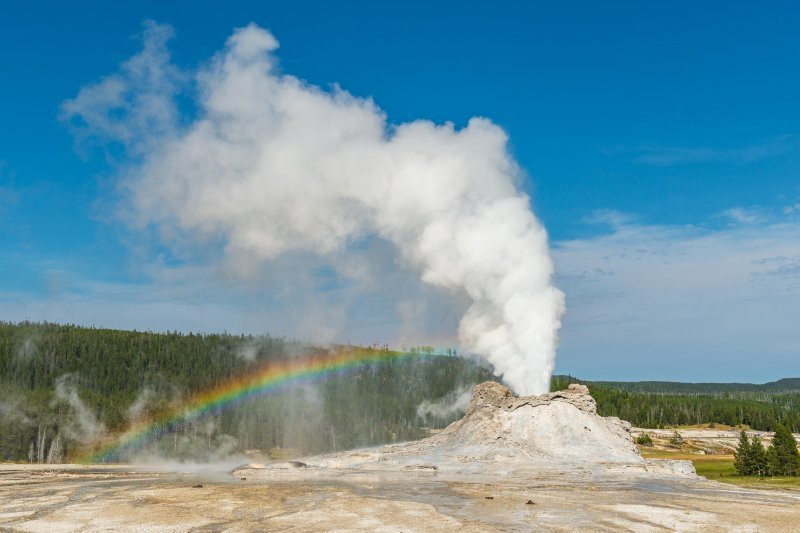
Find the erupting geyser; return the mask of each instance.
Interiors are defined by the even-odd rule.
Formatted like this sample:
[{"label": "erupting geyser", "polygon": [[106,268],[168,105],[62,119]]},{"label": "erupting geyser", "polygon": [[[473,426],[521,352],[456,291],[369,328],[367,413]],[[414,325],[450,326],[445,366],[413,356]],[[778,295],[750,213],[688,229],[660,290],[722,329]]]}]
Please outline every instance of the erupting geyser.
[{"label": "erupting geyser", "polygon": [[[549,387],[565,298],[551,283],[553,270],[546,233],[532,212],[528,197],[516,186],[522,173],[507,150],[505,132],[485,118],[474,118],[463,128],[422,120],[396,125],[388,125],[384,113],[370,100],[355,97],[337,87],[329,92],[277,71],[274,53],[279,44],[270,33],[254,25],[235,31],[222,51],[196,73],[183,72],[171,64],[165,43],[171,36],[171,28],[148,22],[144,36],[144,50],[123,64],[119,72],[81,90],[77,97],[64,103],[63,114],[83,134],[122,142],[130,158],[122,171],[132,213],[140,225],[154,224],[174,242],[201,241],[223,242],[228,259],[237,263],[269,261],[290,252],[333,253],[343,251],[355,241],[375,236],[393,244],[427,284],[466,293],[471,303],[460,323],[459,336],[464,348],[485,358],[517,394],[544,393]],[[175,97],[188,86],[196,89],[196,110],[184,117]]]},{"label": "erupting geyser", "polygon": [[471,401],[465,415],[434,436],[426,439],[381,447],[355,450],[267,465],[246,465],[234,471],[234,475],[270,479],[373,473],[425,472],[460,478],[477,474],[497,476],[527,476],[549,470],[556,470],[563,474],[580,473],[644,475],[695,477],[695,470],[689,461],[648,461],[642,458],[631,437],[630,424],[615,417],[602,417],[596,413],[596,404],[585,385],[573,384],[566,390],[536,396],[516,397],[505,387],[495,382],[485,382],[474,387]]}]

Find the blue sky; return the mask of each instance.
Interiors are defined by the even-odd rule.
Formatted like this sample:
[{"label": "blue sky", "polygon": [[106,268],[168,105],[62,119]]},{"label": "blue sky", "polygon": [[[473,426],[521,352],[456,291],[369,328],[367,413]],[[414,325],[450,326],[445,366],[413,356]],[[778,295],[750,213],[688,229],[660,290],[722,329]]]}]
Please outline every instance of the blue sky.
[{"label": "blue sky", "polygon": [[[472,116],[486,116],[508,133],[512,152],[527,174],[523,186],[552,239],[558,284],[568,296],[557,370],[589,378],[763,381],[800,373],[800,330],[793,319],[800,310],[800,68],[800,10],[795,3],[494,2],[471,6],[462,2],[224,2],[118,2],[7,2],[0,20],[0,256],[0,320],[44,319],[129,328],[259,331],[364,342],[393,340],[391,294],[346,295],[332,291],[325,311],[307,323],[296,318],[314,315],[305,308],[287,311],[287,300],[274,295],[295,283],[277,266],[257,287],[207,274],[210,265],[163,248],[151,234],[134,231],[118,218],[116,151],[79,143],[59,117],[61,103],[115,70],[141,48],[137,36],[147,18],[173,26],[177,36],[170,44],[175,64],[191,69],[208,61],[236,28],[254,22],[277,36],[281,70],[325,88],[337,84],[354,95],[373,98],[394,125],[421,118],[464,126]],[[448,303],[432,299],[425,316],[439,317],[419,328],[421,339],[446,342],[459,317]],[[297,298],[332,289],[324,283],[287,292]],[[336,305],[336,297],[348,298],[347,311]]]}]

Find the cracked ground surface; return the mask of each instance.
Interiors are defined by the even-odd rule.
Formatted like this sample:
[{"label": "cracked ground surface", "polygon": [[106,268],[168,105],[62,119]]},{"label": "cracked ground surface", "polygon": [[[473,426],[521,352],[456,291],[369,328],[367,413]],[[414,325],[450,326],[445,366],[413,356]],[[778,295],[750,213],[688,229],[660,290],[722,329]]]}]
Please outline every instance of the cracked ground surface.
[{"label": "cracked ground surface", "polygon": [[393,531],[595,531],[599,530],[664,531],[792,531],[800,522],[800,493],[746,490],[703,480],[600,478],[548,475],[519,478],[477,478],[442,481],[433,476],[392,476],[376,479],[347,477],[285,482],[241,479],[224,473],[184,474],[145,471],[127,467],[0,465],[0,529],[16,531]]}]

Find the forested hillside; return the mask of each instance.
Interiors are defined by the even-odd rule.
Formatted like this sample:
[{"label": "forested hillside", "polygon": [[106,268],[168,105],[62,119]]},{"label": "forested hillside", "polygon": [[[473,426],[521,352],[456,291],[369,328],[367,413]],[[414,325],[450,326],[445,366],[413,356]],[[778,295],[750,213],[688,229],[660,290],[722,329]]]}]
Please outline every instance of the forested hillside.
[{"label": "forested hillside", "polygon": [[[67,460],[96,440],[124,431],[132,422],[152,418],[177,407],[194,393],[209,390],[275,362],[326,352],[320,348],[276,337],[133,332],[50,324],[0,324],[0,460]],[[153,444],[155,453],[180,458],[205,459],[235,451],[286,448],[311,453],[423,437],[422,426],[443,426],[451,417],[418,419],[417,408],[422,401],[443,398],[463,384],[470,385],[490,378],[492,374],[461,358],[443,355],[408,358],[373,364],[255,398],[176,429]]]},{"label": "forested hillside", "polygon": [[698,384],[671,382],[596,382],[580,380],[570,376],[555,376],[553,380],[554,388],[562,388],[572,381],[588,385],[598,405],[598,412],[605,416],[617,416],[640,427],[659,428],[670,426],[715,423],[734,425],[744,424],[758,430],[772,430],[780,423],[788,424],[795,432],[800,432],[800,388],[796,387],[800,379],[785,379],[765,384],[727,384],[706,383]]},{"label": "forested hillside", "polygon": [[[278,337],[219,334],[190,334],[123,331],[52,324],[0,323],[0,460],[50,462],[74,459],[80,452],[109,441],[134,425],[164,419],[164,413],[179,413],[189,398],[278,363],[336,352]],[[313,453],[418,438],[426,434],[424,428],[442,427],[460,415],[449,407],[470,385],[492,378],[491,373],[467,360],[424,348],[420,356],[393,358],[310,380],[299,382],[212,412],[189,423],[152,426],[159,435],[142,451],[172,458],[202,460],[248,450],[277,453],[287,448],[300,453]],[[782,421],[800,432],[800,393],[795,386],[798,380],[781,380],[772,385],[588,382],[601,414],[617,416],[639,426],[652,427],[713,422],[735,425],[742,423],[767,431]],[[579,379],[560,375],[552,381],[555,390]],[[390,353],[385,349],[359,348],[367,352]],[[437,408],[418,411],[423,401]]]}]

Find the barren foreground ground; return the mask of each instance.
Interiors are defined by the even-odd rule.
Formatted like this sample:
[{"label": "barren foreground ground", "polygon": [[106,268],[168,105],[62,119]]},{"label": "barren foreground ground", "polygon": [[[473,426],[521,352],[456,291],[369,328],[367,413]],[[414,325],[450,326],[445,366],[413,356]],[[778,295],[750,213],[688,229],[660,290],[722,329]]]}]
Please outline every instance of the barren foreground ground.
[{"label": "barren foreground ground", "polygon": [[630,530],[635,531],[688,530],[717,531],[796,531],[800,520],[800,493],[748,490],[713,482],[688,479],[599,479],[594,476],[547,474],[512,480],[471,479],[457,482],[437,481],[435,475],[401,475],[380,480],[360,479],[281,483],[237,479],[225,473],[185,474],[150,472],[129,467],[0,465],[0,529],[27,531],[74,531],[78,530],[151,531],[430,531]]}]

